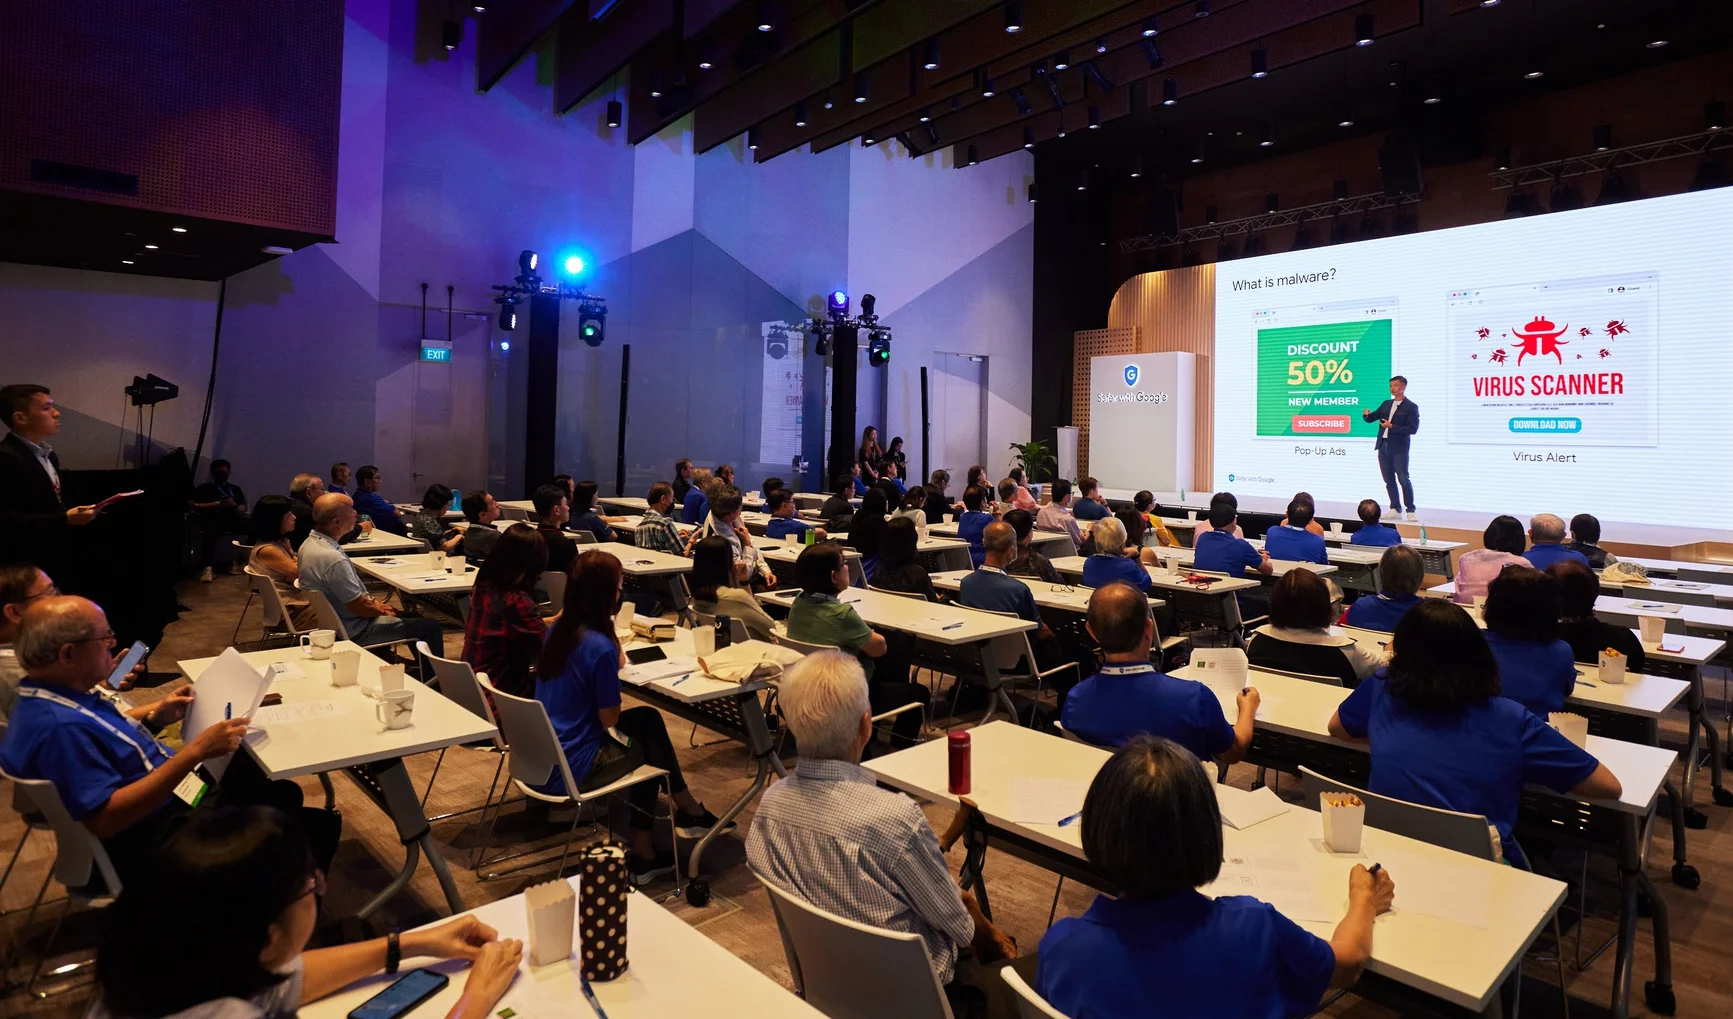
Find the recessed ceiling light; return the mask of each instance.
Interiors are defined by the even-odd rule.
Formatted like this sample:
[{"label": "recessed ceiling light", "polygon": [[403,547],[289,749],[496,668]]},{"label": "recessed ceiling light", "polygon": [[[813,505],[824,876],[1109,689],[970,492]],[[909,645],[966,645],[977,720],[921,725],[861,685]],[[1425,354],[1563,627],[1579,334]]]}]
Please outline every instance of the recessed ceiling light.
[{"label": "recessed ceiling light", "polygon": [[187,228],[180,226],[176,226],[171,228],[173,232],[178,233],[188,233]]},{"label": "recessed ceiling light", "polygon": [[1669,44],[1669,40],[1665,39],[1655,39],[1646,43],[1646,48],[1651,49],[1657,49],[1665,47]]},{"label": "recessed ceiling light", "polygon": [[122,259],[121,263],[125,265],[131,265],[135,264],[132,260],[126,259]]},{"label": "recessed ceiling light", "polygon": [[156,250],[160,247],[155,244],[145,244],[144,248],[148,250]]}]

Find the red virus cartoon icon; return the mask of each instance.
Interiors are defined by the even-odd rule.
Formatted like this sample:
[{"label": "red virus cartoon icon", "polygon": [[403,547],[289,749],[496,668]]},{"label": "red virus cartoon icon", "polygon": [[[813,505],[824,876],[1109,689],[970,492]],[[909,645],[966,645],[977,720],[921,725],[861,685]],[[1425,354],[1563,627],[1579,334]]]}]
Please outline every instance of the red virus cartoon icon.
[{"label": "red virus cartoon icon", "polygon": [[1609,322],[1605,329],[1606,334],[1611,338],[1621,334],[1628,333],[1629,329],[1622,320],[1614,320]]},{"label": "red virus cartoon icon", "polygon": [[1568,326],[1556,326],[1543,316],[1535,318],[1521,329],[1513,330],[1514,335],[1521,341],[1517,361],[1518,368],[1526,356],[1554,356],[1562,366],[1562,353],[1558,348],[1569,343],[1558,338],[1568,330]]},{"label": "red virus cartoon icon", "polygon": [[1603,348],[1598,352],[1598,356],[1602,358],[1610,357],[1610,350]]},{"label": "red virus cartoon icon", "polygon": [[1490,329],[1486,327],[1480,327],[1475,331],[1480,339],[1486,339],[1490,334]]},{"label": "red virus cartoon icon", "polygon": [[1489,359],[1493,362],[1503,364],[1507,359],[1507,355],[1505,349],[1497,349],[1490,355]]},{"label": "red virus cartoon icon", "polygon": [[1591,335],[1592,330],[1587,327],[1581,327],[1578,331],[1579,337],[1586,337]]}]

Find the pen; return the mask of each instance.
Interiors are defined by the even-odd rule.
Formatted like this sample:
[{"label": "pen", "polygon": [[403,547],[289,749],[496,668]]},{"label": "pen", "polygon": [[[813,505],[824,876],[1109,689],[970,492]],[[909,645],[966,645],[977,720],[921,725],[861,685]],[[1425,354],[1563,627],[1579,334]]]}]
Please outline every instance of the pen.
[{"label": "pen", "polygon": [[943,630],[949,630],[959,628],[965,624],[962,620],[954,623],[946,625],[941,628]]},{"label": "pen", "polygon": [[678,686],[678,685],[691,677],[692,673],[687,673],[671,683],[670,686]]},{"label": "pen", "polygon": [[1369,869],[1369,873],[1375,877],[1381,871],[1381,863],[1375,862]]},{"label": "pen", "polygon": [[232,703],[227,703],[225,706],[225,720],[232,720]]},{"label": "pen", "polygon": [[1082,810],[1061,819],[1057,824],[1061,827],[1067,827],[1077,822],[1081,818]]},{"label": "pen", "polygon": [[579,969],[580,987],[584,995],[599,1019],[608,1019],[607,1014],[595,994],[587,978]]}]

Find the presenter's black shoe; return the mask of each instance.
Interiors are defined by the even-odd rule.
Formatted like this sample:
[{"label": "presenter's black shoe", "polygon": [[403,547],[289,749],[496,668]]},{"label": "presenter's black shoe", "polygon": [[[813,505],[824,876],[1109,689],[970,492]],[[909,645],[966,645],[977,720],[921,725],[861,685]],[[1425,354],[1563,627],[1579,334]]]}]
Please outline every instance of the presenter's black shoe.
[{"label": "presenter's black shoe", "polygon": [[[676,809],[674,821],[675,830],[682,838],[695,839],[702,838],[718,825],[719,819],[706,808],[695,814]],[[735,830],[737,826],[734,821],[729,821],[719,834],[727,834]]]},{"label": "presenter's black shoe", "polygon": [[677,868],[677,861],[672,853],[659,851],[653,859],[644,859],[633,855],[628,858],[628,869],[631,882],[634,886],[641,887],[660,879],[674,874]]}]

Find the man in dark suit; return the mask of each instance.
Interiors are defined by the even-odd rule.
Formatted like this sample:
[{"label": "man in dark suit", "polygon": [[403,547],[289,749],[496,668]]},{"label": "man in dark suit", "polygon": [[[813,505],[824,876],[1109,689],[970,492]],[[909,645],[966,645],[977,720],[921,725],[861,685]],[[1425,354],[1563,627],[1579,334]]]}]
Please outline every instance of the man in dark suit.
[{"label": "man in dark suit", "polygon": [[60,414],[47,387],[33,384],[14,384],[0,388],[0,407],[10,431],[0,442],[0,561],[30,561],[52,572],[63,552],[68,527],[83,527],[96,518],[95,506],[66,507],[60,497],[59,459],[47,442],[58,433]]},{"label": "man in dark suit", "polygon": [[1379,421],[1379,430],[1375,445],[1381,472],[1387,488],[1392,516],[1405,507],[1407,521],[1415,520],[1417,511],[1409,471],[1410,439],[1418,431],[1419,415],[1417,405],[1405,398],[1406,378],[1397,374],[1388,382],[1391,397],[1374,410],[1362,412],[1363,421]]}]

